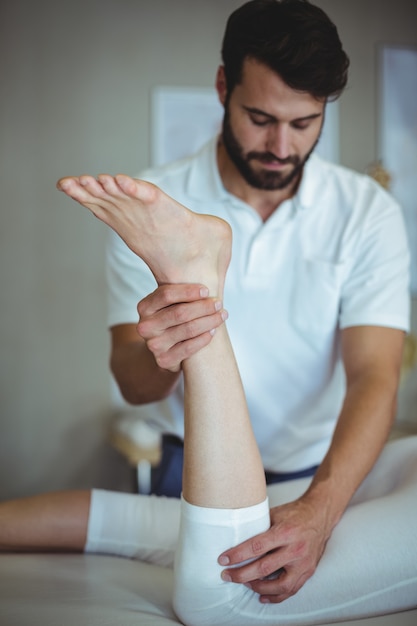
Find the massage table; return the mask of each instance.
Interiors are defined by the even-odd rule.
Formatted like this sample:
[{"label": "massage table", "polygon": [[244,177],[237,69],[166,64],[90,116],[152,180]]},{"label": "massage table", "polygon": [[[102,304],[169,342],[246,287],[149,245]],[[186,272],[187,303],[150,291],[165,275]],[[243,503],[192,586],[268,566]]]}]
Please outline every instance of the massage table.
[{"label": "massage table", "polygon": [[[173,582],[172,570],[123,558],[99,555],[51,554],[2,554],[0,558],[0,626],[166,626],[179,624],[171,607],[171,597]],[[416,609],[409,611],[347,622],[339,622],[337,626],[417,626],[417,601],[416,597]]]}]

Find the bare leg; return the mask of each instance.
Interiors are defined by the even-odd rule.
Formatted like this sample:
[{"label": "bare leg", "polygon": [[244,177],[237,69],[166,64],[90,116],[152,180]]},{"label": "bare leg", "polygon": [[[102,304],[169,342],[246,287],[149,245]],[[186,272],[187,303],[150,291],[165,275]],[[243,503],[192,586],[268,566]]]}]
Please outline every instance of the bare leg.
[{"label": "bare leg", "polygon": [[[229,545],[236,544],[265,530],[269,525],[269,513],[262,462],[253,434],[240,378],[226,329],[223,325],[216,332],[210,344],[183,362],[185,390],[185,415],[183,495],[180,532],[175,564],[174,609],[184,624],[194,625],[223,622],[225,610],[240,606],[242,595],[249,595],[253,603],[253,592],[245,587],[222,581],[217,558]],[[147,263],[158,282],[200,282],[208,287],[211,295],[222,299],[224,280],[230,256],[231,236],[229,227],[219,219],[194,214],[147,184],[122,177],[112,180],[102,176],[99,183],[91,179],[63,181],[58,186],[88,208],[116,231],[136,254]],[[156,223],[148,214],[155,214]],[[151,222],[151,231],[146,230]]]},{"label": "bare leg", "polygon": [[[225,326],[217,331],[210,345],[183,363],[186,393],[185,406],[184,497],[188,502],[202,506],[225,508],[238,508],[265,501],[266,493],[262,463],[253,435],[240,378]],[[226,223],[214,217],[195,214],[174,201],[153,185],[124,176],[101,176],[98,181],[88,175],[77,178],[65,178],[58,181],[58,188],[90,210],[93,214],[114,229],[132,250],[147,263],[159,284],[179,282],[201,282],[209,288],[210,295],[222,298],[225,276],[230,257],[231,245],[231,231]]]},{"label": "bare leg", "polygon": [[247,507],[264,501],[266,497],[265,481],[261,459],[252,431],[244,394],[225,326],[218,329],[211,343],[205,348],[183,363],[185,386],[185,425],[183,495],[187,502],[203,507],[226,508],[236,508]]},{"label": "bare leg", "polygon": [[44,494],[0,503],[0,551],[17,551],[21,552],[44,551],[72,551],[79,552],[83,551],[86,539],[90,504],[90,491],[70,491]]}]

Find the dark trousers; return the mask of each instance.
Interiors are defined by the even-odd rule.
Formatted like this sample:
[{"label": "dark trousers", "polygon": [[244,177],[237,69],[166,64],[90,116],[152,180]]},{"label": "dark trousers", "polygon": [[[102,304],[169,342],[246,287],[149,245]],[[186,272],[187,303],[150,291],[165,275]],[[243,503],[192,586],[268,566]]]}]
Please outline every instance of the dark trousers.
[{"label": "dark trousers", "polygon": [[[158,466],[152,468],[151,477],[151,493],[158,495],[164,495],[170,497],[180,497],[182,489],[183,449],[183,441],[174,435],[164,435],[162,438],[162,451],[161,460]],[[300,471],[288,473],[276,473],[267,471],[265,473],[267,485],[305,477],[314,476],[318,466],[314,466]]]}]

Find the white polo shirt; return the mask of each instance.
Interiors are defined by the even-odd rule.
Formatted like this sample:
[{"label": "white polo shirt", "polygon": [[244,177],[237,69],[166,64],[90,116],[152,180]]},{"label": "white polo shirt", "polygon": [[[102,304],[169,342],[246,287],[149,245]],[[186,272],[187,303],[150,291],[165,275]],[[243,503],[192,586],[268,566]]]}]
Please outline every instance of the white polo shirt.
[{"label": "white polo shirt", "polygon": [[[255,434],[266,469],[290,473],[320,463],[327,450],[344,397],[345,383],[340,354],[340,329],[358,325],[377,325],[409,330],[409,256],[401,210],[392,197],[368,177],[326,162],[313,154],[306,165],[297,195],[286,202],[264,223],[253,208],[227,192],[223,187],[216,164],[216,143],[214,139],[195,156],[165,167],[144,172],[139,176],[154,183],[179,202],[196,212],[217,215],[230,223],[233,231],[233,252],[225,287],[224,306],[229,312],[228,328],[240,370]],[[137,302],[157,287],[149,269],[112,233],[108,250],[109,326],[126,323],[137,323]],[[164,431],[183,436],[183,389],[181,384],[167,400],[138,407],[138,415]]]}]

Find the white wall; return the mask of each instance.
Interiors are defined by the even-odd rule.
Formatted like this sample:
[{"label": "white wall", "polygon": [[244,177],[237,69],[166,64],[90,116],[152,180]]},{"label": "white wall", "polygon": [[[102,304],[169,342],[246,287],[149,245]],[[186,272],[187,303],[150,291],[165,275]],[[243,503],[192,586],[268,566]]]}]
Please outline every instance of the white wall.
[{"label": "white wall", "polygon": [[[227,15],[242,2],[238,0],[42,0],[2,0],[0,7],[0,50],[1,76],[0,119],[1,189],[0,228],[0,277],[2,294],[0,336],[0,498],[65,487],[119,486],[120,470],[118,460],[105,443],[105,434],[111,413],[108,368],[108,337],[105,318],[106,296],[104,269],[105,227],[54,189],[55,181],[64,174],[122,172],[136,174],[150,159],[150,94],[155,85],[212,86],[219,59],[220,44]],[[341,102],[341,162],[361,170],[376,158],[376,112],[375,47],[377,42],[417,45],[417,5],[411,0],[317,0],[336,22],[352,61],[351,84]],[[401,409],[404,420],[416,417],[415,379],[408,386]]]}]

